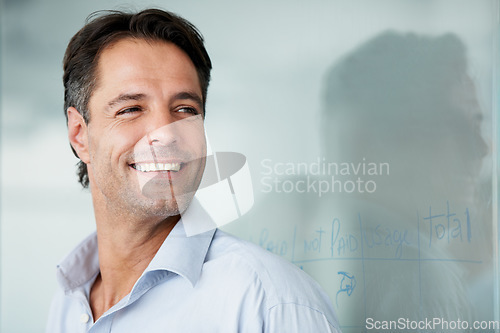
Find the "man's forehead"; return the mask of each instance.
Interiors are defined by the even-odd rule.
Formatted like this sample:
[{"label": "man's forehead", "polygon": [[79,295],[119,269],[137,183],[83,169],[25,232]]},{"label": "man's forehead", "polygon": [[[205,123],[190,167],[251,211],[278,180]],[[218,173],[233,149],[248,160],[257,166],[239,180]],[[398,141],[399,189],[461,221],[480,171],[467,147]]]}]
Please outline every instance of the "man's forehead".
[{"label": "man's forehead", "polygon": [[162,84],[171,90],[179,98],[186,97],[191,98],[203,107],[203,101],[200,80],[196,68],[187,54],[173,43],[165,41],[150,40],[127,37],[114,42],[101,51],[96,68],[96,78],[93,96],[103,88],[113,88],[118,92],[113,96],[109,96],[110,99],[120,99],[120,95],[140,95],[144,92],[134,90],[141,87],[146,87],[150,84]]},{"label": "man's forehead", "polygon": [[153,73],[157,73],[161,70],[167,69],[173,72],[177,71],[179,73],[183,70],[183,75],[190,73],[191,74],[195,73],[197,78],[197,73],[196,68],[187,53],[176,45],[170,42],[127,37],[114,42],[102,50],[98,59],[97,66],[97,75],[110,69],[116,71],[118,70],[125,74],[123,66],[125,65],[129,66],[128,70],[131,71],[135,69],[141,70],[148,69],[153,69]]}]

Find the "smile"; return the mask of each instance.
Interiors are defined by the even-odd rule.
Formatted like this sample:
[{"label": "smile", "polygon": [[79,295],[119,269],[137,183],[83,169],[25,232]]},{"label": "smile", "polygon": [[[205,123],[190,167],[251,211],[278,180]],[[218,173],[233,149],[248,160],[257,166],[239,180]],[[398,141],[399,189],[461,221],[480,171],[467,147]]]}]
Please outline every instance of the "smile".
[{"label": "smile", "polygon": [[178,172],[181,168],[181,163],[139,163],[135,164],[131,164],[130,166],[135,169],[141,172],[152,172],[171,171]]}]

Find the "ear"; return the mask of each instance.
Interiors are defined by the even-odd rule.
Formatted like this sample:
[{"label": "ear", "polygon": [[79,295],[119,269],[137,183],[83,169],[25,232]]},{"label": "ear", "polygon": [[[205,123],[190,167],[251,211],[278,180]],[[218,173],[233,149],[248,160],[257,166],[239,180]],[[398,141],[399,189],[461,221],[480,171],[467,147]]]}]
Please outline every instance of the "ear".
[{"label": "ear", "polygon": [[67,109],[68,123],[68,137],[71,145],[83,163],[89,164],[88,139],[88,128],[81,114],[74,107],[70,107]]}]

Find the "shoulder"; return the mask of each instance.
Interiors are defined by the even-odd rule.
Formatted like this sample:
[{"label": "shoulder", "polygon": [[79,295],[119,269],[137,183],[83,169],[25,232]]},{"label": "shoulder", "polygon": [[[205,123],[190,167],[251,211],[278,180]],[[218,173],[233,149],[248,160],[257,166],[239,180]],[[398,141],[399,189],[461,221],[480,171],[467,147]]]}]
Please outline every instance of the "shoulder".
[{"label": "shoulder", "polygon": [[338,327],[338,322],[331,304],[330,300],[319,284],[303,271],[288,261],[250,242],[238,238],[221,231],[217,230],[207,256],[206,263],[217,262],[224,264],[225,274],[230,275],[233,279],[252,282],[254,288],[259,288],[264,296],[265,308],[268,317],[286,316],[287,311],[299,317],[302,312],[315,321],[321,318],[332,327]]},{"label": "shoulder", "polygon": [[227,262],[235,261],[236,265],[234,268],[238,270],[244,270],[247,274],[252,272],[259,281],[269,297],[294,301],[304,298],[308,300],[320,295],[317,292],[322,290],[317,283],[304,272],[294,265],[282,258],[252,243],[228,234],[217,229],[213,242],[209,251],[207,261],[214,260],[223,260]]}]

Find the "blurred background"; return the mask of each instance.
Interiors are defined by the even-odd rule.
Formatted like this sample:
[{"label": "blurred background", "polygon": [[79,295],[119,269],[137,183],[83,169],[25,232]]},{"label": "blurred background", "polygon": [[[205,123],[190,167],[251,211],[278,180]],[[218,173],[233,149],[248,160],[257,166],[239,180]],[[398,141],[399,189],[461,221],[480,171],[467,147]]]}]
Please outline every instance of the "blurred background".
[{"label": "blurred background", "polygon": [[133,1],[4,0],[0,2],[1,57],[0,204],[0,330],[7,333],[43,331],[52,295],[56,291],[55,266],[78,242],[95,229],[90,193],[77,184],[75,159],[68,145],[63,107],[62,58],[67,44],[91,12],[104,9],[137,10],[155,6],[180,14],[197,26],[204,36],[214,66],[208,95],[206,131],[214,151],[240,152],[246,156],[252,177],[255,203],[250,213],[223,228],[279,254],[311,274],[326,290],[336,309],[343,332],[365,332],[365,319],[396,320],[401,317],[417,320],[435,317],[470,320],[499,320],[498,241],[496,185],[498,86],[498,0],[389,0],[185,1]]}]

